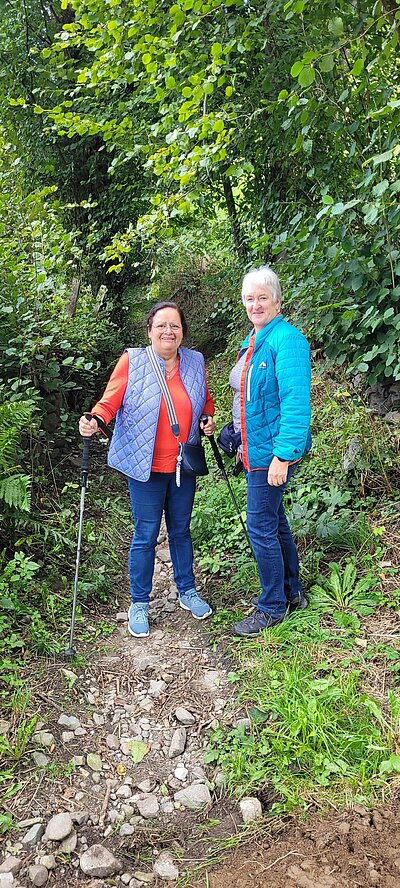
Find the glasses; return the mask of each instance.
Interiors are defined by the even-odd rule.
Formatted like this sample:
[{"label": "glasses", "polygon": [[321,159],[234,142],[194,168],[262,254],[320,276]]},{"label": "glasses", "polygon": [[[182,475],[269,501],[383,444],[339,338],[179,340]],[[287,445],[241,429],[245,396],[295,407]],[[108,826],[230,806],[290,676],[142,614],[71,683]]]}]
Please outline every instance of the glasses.
[{"label": "glasses", "polygon": [[174,333],[179,331],[183,328],[178,324],[165,322],[165,323],[156,324],[154,325],[154,329],[158,331],[164,331],[168,328]]}]

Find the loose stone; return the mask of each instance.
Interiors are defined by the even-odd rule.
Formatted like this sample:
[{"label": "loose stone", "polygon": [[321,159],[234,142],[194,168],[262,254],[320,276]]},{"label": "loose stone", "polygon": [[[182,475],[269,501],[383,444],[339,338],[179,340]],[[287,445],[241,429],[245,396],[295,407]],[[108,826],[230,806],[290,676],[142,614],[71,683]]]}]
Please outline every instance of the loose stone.
[{"label": "loose stone", "polygon": [[134,826],[129,823],[125,823],[120,827],[119,834],[122,837],[130,836],[134,834],[135,830]]},{"label": "loose stone", "polygon": [[152,873],[141,871],[136,871],[134,872],[134,876],[138,881],[139,883],[144,884],[150,884],[155,881],[155,877],[154,873]]},{"label": "loose stone", "polygon": [[121,871],[122,867],[121,862],[106,848],[99,844],[95,844],[82,854],[79,861],[80,867],[85,874],[93,877],[102,878],[113,875]]},{"label": "loose stone", "polygon": [[34,752],[32,755],[32,759],[37,768],[44,768],[48,765],[51,760],[50,757],[41,752]]},{"label": "loose stone", "polygon": [[143,798],[139,798],[136,803],[141,816],[147,818],[153,817],[157,815],[159,811],[159,805],[156,795],[151,794]]},{"label": "loose stone", "polygon": [[78,718],[74,716],[69,716],[65,714],[61,714],[58,720],[58,724],[70,730],[74,731],[80,727],[80,722]]},{"label": "loose stone", "polygon": [[188,775],[188,770],[185,766],[181,765],[178,765],[174,772],[174,776],[180,781],[184,782],[186,779]]},{"label": "loose stone", "polygon": [[45,828],[42,823],[37,823],[29,830],[21,840],[23,847],[34,847],[40,840],[44,834]]},{"label": "loose stone", "polygon": [[56,859],[54,854],[47,854],[45,855],[41,855],[39,859],[39,864],[46,868],[47,870],[51,870],[55,868],[56,864]]},{"label": "loose stone", "polygon": [[160,680],[150,680],[149,687],[149,695],[155,698],[157,698],[162,695],[165,691],[168,685],[164,681]]},{"label": "loose stone", "polygon": [[106,737],[106,743],[109,749],[114,750],[118,750],[120,746],[120,741],[118,737],[114,734],[108,734]]},{"label": "loose stone", "polygon": [[61,853],[72,853],[75,849],[77,845],[77,833],[73,830],[60,844],[58,850]]},{"label": "loose stone", "polygon": [[153,866],[153,872],[161,878],[167,881],[175,881],[179,876],[179,871],[176,866],[171,855],[167,851],[163,851],[156,860]]},{"label": "loose stone", "polygon": [[262,808],[259,799],[251,797],[241,799],[239,805],[244,823],[248,823],[254,821],[262,816]]},{"label": "loose stone", "polygon": [[16,884],[14,880],[14,877],[12,873],[1,873],[0,876],[0,888],[13,888]]},{"label": "loose stone", "polygon": [[75,739],[75,736],[73,731],[66,731],[62,732],[62,742],[64,743],[68,743]]},{"label": "loose stone", "polygon": [[53,734],[47,731],[42,730],[37,732],[33,735],[32,740],[36,745],[47,747],[51,747],[55,743],[55,739]]},{"label": "loose stone", "polygon": [[119,787],[115,795],[119,798],[124,798],[126,799],[131,797],[132,793],[131,787],[124,784],[123,785]]},{"label": "loose stone", "polygon": [[30,880],[32,884],[38,888],[46,883],[49,875],[48,871],[45,866],[39,865],[31,865],[28,870],[28,875]]},{"label": "loose stone", "polygon": [[10,873],[16,875],[20,868],[21,868],[22,862],[20,859],[12,855],[8,855],[0,866],[0,873]]},{"label": "loose stone", "polygon": [[169,757],[172,758],[182,754],[185,749],[187,736],[186,731],[184,727],[180,727],[175,730],[172,738],[169,750]]},{"label": "loose stone", "polygon": [[71,815],[67,812],[63,812],[53,816],[47,825],[45,835],[45,840],[60,841],[65,838],[71,833],[73,826]]},{"label": "loose stone", "polygon": [[204,784],[192,784],[184,789],[180,790],[174,794],[175,801],[187,808],[193,809],[195,810],[200,809],[211,803],[211,796],[208,787]]},{"label": "loose stone", "polygon": [[175,716],[178,721],[182,724],[186,726],[190,726],[196,724],[196,719],[193,714],[183,707],[178,707],[175,712]]}]

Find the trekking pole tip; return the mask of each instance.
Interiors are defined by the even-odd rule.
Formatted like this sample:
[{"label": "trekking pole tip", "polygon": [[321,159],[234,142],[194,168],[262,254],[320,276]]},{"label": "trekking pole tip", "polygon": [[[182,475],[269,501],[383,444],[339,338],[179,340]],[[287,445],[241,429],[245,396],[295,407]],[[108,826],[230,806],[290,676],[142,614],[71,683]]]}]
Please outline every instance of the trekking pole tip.
[{"label": "trekking pole tip", "polygon": [[64,652],[64,658],[70,660],[68,659],[72,659],[76,654],[76,652],[73,648],[69,647]]}]

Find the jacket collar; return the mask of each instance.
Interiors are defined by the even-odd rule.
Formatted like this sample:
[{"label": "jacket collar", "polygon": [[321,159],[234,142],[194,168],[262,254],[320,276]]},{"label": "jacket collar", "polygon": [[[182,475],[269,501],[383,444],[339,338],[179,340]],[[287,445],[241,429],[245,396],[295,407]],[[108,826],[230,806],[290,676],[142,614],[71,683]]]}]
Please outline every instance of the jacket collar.
[{"label": "jacket collar", "polygon": [[[285,320],[282,314],[280,314],[270,322],[256,334],[255,339],[254,348],[254,352],[262,345],[276,325]],[[253,328],[249,333],[242,344],[239,356],[242,351],[248,347],[250,338],[255,332]]]}]

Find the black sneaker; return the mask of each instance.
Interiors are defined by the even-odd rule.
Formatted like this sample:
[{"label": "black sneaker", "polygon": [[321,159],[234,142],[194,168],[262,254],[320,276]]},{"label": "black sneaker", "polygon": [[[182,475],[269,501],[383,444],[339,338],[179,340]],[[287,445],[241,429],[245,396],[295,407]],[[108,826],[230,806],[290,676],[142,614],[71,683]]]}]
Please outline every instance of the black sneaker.
[{"label": "black sneaker", "polygon": [[[308,601],[303,593],[299,593],[295,598],[288,600],[287,613],[290,614],[298,610],[304,610],[308,605]],[[259,598],[255,597],[251,601],[251,603],[256,609],[258,604]]]},{"label": "black sneaker", "polygon": [[233,630],[235,634],[243,637],[254,636],[258,634],[265,629],[272,628],[282,622],[284,618],[284,614],[282,617],[273,617],[255,608],[253,612],[249,616],[235,624]]}]

